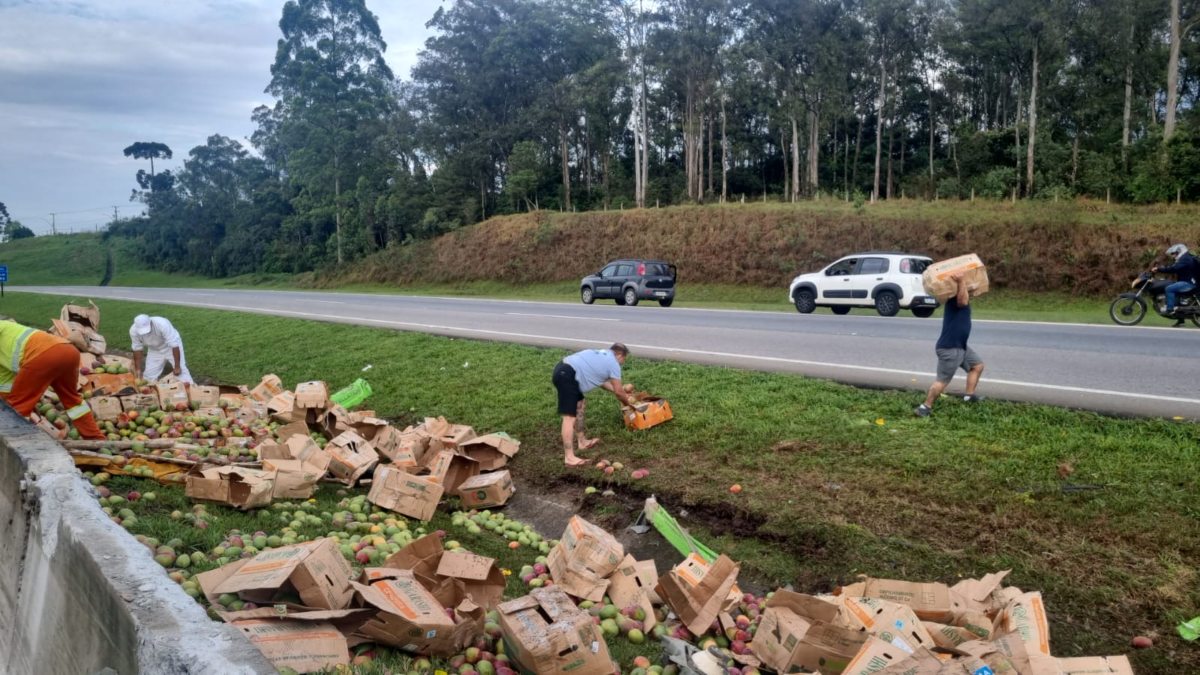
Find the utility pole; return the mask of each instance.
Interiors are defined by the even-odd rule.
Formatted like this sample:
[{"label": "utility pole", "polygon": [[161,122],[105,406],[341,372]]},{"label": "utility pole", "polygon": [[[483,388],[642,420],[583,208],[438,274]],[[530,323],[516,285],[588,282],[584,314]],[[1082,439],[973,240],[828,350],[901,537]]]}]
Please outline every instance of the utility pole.
[{"label": "utility pole", "polygon": [[56,228],[55,217],[56,215],[53,211],[49,214],[51,215],[52,235],[57,233],[56,232]]}]

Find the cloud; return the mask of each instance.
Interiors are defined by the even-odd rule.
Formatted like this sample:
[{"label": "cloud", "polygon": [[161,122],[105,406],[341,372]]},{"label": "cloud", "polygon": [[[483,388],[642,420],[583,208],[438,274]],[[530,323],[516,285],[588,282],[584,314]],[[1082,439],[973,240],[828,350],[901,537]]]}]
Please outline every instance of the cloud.
[{"label": "cloud", "polygon": [[[50,228],[42,219],[50,213],[95,209],[92,225],[103,222],[113,204],[124,205],[123,214],[136,212],[126,201],[141,163],[122,156],[121,149],[135,141],[161,141],[172,147],[176,158],[165,168],[177,168],[190,149],[217,133],[244,140],[254,129],[249,117],[255,106],[272,101],[265,92],[278,38],[283,0],[0,0],[0,163],[0,197],[13,215],[40,233]],[[378,15],[393,72],[406,78],[428,33],[424,26],[441,0],[368,0],[368,7]]]}]

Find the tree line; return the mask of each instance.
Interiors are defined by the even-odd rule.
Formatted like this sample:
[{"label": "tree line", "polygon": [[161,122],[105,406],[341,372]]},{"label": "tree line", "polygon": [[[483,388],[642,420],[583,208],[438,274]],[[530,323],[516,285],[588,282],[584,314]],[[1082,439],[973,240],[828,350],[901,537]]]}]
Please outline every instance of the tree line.
[{"label": "tree line", "polygon": [[152,164],[138,173],[133,198],[147,203],[146,216],[113,222],[108,235],[134,237],[147,260],[165,268],[219,276],[259,271],[294,272],[341,264],[410,240],[432,237],[498,214],[544,209],[572,211],[753,200],[850,199],[1055,199],[1079,196],[1140,203],[1200,198],[1200,132],[1193,109],[1200,83],[1192,29],[1200,20],[1200,3],[1162,0],[456,0],[439,8],[426,24],[432,31],[408,80],[395,77],[385,62],[386,41],[365,0],[291,0],[283,6],[277,51],[266,89],[275,103],[255,109],[250,147],[218,134],[189,151],[179,172],[154,171],[153,160],[172,157],[170,147],[154,142],[133,143],[124,154]]}]

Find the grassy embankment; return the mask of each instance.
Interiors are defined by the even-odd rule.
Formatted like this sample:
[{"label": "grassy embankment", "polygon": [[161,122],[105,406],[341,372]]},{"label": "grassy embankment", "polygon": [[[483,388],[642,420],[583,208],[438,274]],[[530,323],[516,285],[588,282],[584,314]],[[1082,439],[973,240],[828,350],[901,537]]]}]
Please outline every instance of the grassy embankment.
[{"label": "grassy embankment", "polygon": [[[340,269],[296,275],[260,274],[218,280],[150,271],[114,241],[114,285],[300,288],[575,302],[578,295],[577,280],[612,258],[632,255],[666,257],[680,267],[679,307],[792,311],[786,297],[787,283],[795,273],[815,270],[839,255],[861,249],[904,249],[942,257],[973,250],[980,252],[992,267],[993,292],[976,306],[979,318],[1107,323],[1107,301],[1127,287],[1127,279],[1169,243],[1189,239],[1200,209],[1189,206],[1128,207],[1086,202],[1043,203],[895,201],[860,207],[827,200],[795,204],[761,203],[564,214],[546,212],[496,218],[442,237],[391,250]],[[13,283],[66,284],[97,283],[103,274],[103,258],[95,254],[101,243],[94,234],[42,238],[0,245],[0,262],[10,261]],[[1152,315],[1146,325],[1168,325],[1167,321]]]},{"label": "grassy embankment", "polygon": [[[590,420],[603,445],[591,454],[651,469],[648,480],[615,486],[624,494],[657,494],[670,509],[684,507],[704,520],[704,539],[742,562],[746,572],[769,585],[790,583],[805,591],[827,590],[860,574],[946,582],[1011,567],[1010,584],[1045,592],[1057,655],[1124,653],[1132,634],[1154,635],[1156,648],[1133,655],[1139,673],[1175,673],[1200,669],[1200,653],[1174,636],[1173,625],[1200,612],[1198,507],[1200,427],[1190,423],[1117,419],[1043,406],[994,402],[968,406],[947,402],[931,420],[912,418],[912,393],[867,391],[800,377],[639,360],[635,355],[626,368],[628,381],[671,398],[678,419],[649,432],[627,433],[621,425],[614,398],[596,395]],[[434,413],[484,429],[505,429],[524,442],[514,468],[529,485],[583,486],[602,479],[595,469],[563,470],[548,374],[562,351],[175,307],[170,314],[186,339],[192,371],[226,382],[244,382],[273,371],[289,383],[320,378],[342,387],[371,363],[372,409],[402,424]],[[0,312],[40,325],[56,313],[62,298],[12,295],[0,303]],[[108,301],[103,307],[106,324],[122,325],[152,305]],[[747,488],[737,497],[727,489],[736,482]]]}]

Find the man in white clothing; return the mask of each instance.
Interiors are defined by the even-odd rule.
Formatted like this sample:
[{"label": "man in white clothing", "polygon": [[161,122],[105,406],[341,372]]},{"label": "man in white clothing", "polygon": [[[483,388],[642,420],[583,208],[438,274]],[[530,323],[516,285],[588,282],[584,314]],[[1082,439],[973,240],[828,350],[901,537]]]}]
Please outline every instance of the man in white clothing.
[{"label": "man in white clothing", "polygon": [[[135,318],[130,330],[134,365],[134,372],[142,374],[143,379],[153,382],[159,379],[163,374],[165,367],[169,366],[178,380],[191,385],[193,381],[187,368],[182,340],[178,332],[166,318],[141,314]],[[143,371],[143,355],[146,365]]]}]

